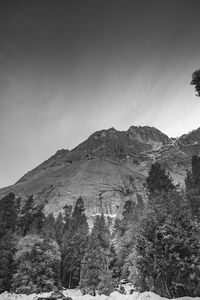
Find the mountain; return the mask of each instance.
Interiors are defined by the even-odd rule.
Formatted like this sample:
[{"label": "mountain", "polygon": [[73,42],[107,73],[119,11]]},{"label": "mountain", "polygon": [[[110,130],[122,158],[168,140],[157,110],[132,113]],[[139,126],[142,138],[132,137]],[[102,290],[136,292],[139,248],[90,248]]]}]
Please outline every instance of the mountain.
[{"label": "mountain", "polygon": [[146,126],[142,127],[131,126],[127,131],[118,131],[112,128],[95,132],[85,141],[70,151],[68,150],[60,150],[47,160],[26,174],[13,185],[0,190],[0,198],[12,191],[23,199],[30,195],[34,194],[35,204],[44,204],[46,214],[53,212],[56,216],[66,204],[74,206],[77,199],[80,195],[84,199],[87,215],[91,219],[97,214],[103,213],[108,214],[111,218],[121,214],[124,204],[127,199],[131,199],[137,202],[137,194],[142,195],[143,201],[147,201],[144,187],[145,179],[148,173],[151,164],[157,160],[169,171],[175,183],[179,183],[182,188],[184,185],[184,180],[187,170],[190,166],[190,162],[192,155],[200,153],[200,128],[182,136],[178,139],[170,138],[156,128]]}]

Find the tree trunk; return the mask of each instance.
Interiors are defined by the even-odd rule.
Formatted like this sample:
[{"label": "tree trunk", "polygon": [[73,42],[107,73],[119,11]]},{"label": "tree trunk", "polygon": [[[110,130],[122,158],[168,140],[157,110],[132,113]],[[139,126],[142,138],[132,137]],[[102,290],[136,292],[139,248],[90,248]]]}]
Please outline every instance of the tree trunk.
[{"label": "tree trunk", "polygon": [[70,290],[71,286],[71,273],[70,271],[69,278],[69,283],[68,287]]}]

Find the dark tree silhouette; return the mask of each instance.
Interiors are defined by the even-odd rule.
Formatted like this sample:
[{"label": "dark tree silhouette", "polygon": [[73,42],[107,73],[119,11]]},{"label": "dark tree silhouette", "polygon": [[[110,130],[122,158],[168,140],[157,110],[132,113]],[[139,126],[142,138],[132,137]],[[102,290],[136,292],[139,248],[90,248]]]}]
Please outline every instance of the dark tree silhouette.
[{"label": "dark tree silhouette", "polygon": [[198,217],[199,219],[200,213],[200,157],[196,156],[194,156],[192,157],[191,166],[192,166],[191,171],[188,171],[185,180],[186,188],[186,192],[187,198],[189,201],[193,217]]},{"label": "dark tree silhouette", "polygon": [[174,190],[175,186],[173,184],[172,180],[169,175],[166,171],[161,165],[160,163],[156,162],[151,166],[147,179],[146,180],[147,188],[149,192],[150,196],[150,198],[155,196],[158,193],[162,192],[167,193],[170,191]]},{"label": "dark tree silhouette", "polygon": [[192,75],[192,79],[191,84],[194,85],[195,85],[195,89],[197,93],[197,96],[200,96],[200,69],[198,70],[196,70]]}]

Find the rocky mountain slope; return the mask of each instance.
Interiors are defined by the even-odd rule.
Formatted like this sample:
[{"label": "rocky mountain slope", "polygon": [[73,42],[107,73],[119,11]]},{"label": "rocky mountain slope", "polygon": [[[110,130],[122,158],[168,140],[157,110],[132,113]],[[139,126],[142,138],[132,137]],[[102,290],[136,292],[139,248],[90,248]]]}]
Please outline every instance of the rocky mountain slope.
[{"label": "rocky mountain slope", "polygon": [[184,185],[184,179],[187,170],[190,166],[191,155],[200,153],[200,128],[182,136],[178,139],[172,139],[155,128],[146,126],[142,127],[131,126],[127,131],[118,131],[113,128],[96,132],[85,141],[72,150],[60,150],[54,155],[34,169],[26,174],[14,185],[0,189],[0,198],[11,191],[25,199],[29,195],[34,194],[35,203],[43,203],[47,214],[52,212],[56,215],[61,211],[66,204],[74,205],[80,195],[84,200],[87,214],[89,218],[93,218],[97,214],[102,212],[112,217],[120,215],[125,202],[128,198],[137,201],[137,194],[141,195],[146,202],[146,196],[144,186],[145,178],[147,175],[151,164],[157,160],[163,164],[169,171],[175,183],[179,183],[182,188]]}]

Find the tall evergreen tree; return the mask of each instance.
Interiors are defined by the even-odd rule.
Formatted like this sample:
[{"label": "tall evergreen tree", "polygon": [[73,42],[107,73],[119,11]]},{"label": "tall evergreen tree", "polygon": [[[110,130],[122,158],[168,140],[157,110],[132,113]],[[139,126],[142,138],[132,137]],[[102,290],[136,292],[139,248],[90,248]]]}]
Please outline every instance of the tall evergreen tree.
[{"label": "tall evergreen tree", "polygon": [[64,222],[62,213],[59,213],[59,214],[56,219],[55,222],[55,232],[56,240],[59,246],[61,246],[63,239],[64,226]]},{"label": "tall evergreen tree", "polygon": [[22,208],[21,213],[19,219],[19,224],[20,234],[24,236],[28,233],[32,219],[32,215],[31,213],[33,209],[34,204],[33,195],[31,195],[26,201],[23,207]]},{"label": "tall evergreen tree", "polygon": [[[123,209],[122,216],[122,220],[116,220],[114,231],[114,236],[113,236],[116,247],[116,261],[114,266],[114,270],[115,276],[119,279],[127,279],[128,275],[127,266],[126,262],[131,252],[135,242],[137,230],[140,223],[140,220],[142,217],[144,209],[144,205],[142,197],[138,193],[137,198],[137,203],[130,200],[126,201]],[[119,224],[117,228],[116,224]]]},{"label": "tall evergreen tree", "polygon": [[43,205],[42,205],[34,208],[32,217],[32,221],[30,225],[29,231],[26,233],[40,235],[41,231],[44,225],[45,217],[43,210]]},{"label": "tall evergreen tree", "polygon": [[13,257],[15,249],[15,235],[14,233],[17,227],[18,213],[18,204],[13,193],[11,193],[0,200],[0,292],[7,290],[9,291],[11,287],[11,277],[13,272],[14,266],[13,261]]},{"label": "tall evergreen tree", "polygon": [[12,275],[14,271],[14,262],[13,257],[15,252],[16,242],[16,236],[11,232],[13,231],[9,230],[8,231],[0,240],[0,293],[6,291],[10,291],[11,287],[12,279]]},{"label": "tall evergreen tree", "polygon": [[98,294],[102,295],[101,294],[109,296],[117,287],[117,283],[115,279],[113,277],[113,273],[111,269],[106,269],[102,271],[99,276],[99,281],[100,281],[97,287],[98,290]]},{"label": "tall evergreen tree", "polygon": [[15,195],[12,193],[10,193],[0,200],[0,239],[2,238],[4,234],[6,234],[10,229],[12,233],[16,229],[17,221],[17,217],[18,209],[17,205],[15,201]]},{"label": "tall evergreen tree", "polygon": [[95,295],[97,289],[102,290],[103,286],[102,281],[104,278],[103,274],[110,278],[110,265],[113,259],[111,251],[111,247],[109,237],[109,232],[106,226],[104,217],[101,215],[96,218],[92,232],[90,236],[87,249],[83,258],[82,263],[80,281],[80,286],[83,292],[89,292]]},{"label": "tall evergreen tree", "polygon": [[160,164],[161,163],[155,162],[157,163],[152,164],[148,176],[146,180],[147,188],[149,192],[150,198],[155,196],[155,194],[163,192],[166,193],[170,191],[175,189],[175,187],[169,175],[166,171]]},{"label": "tall evergreen tree", "polygon": [[40,232],[44,224],[45,216],[43,212],[43,206],[35,206],[33,196],[30,196],[26,201],[21,211],[21,213],[19,217],[19,229],[22,235],[24,236],[28,234],[40,234]]},{"label": "tall evergreen tree", "polygon": [[147,181],[150,194],[149,212],[142,222],[140,230],[137,237],[135,249],[137,253],[135,259],[137,270],[137,283],[141,291],[150,290],[164,297],[180,297],[184,295],[192,296],[200,294],[198,288],[200,280],[199,266],[200,266],[199,254],[200,245],[199,238],[200,236],[199,225],[193,221],[183,194],[178,193],[169,178],[166,177],[163,169],[164,178],[163,182],[151,171]]},{"label": "tall evergreen tree", "polygon": [[187,174],[185,181],[186,187],[186,193],[188,201],[189,201],[193,217],[200,217],[200,157],[196,156],[193,156],[192,158],[191,167],[191,171],[188,171]]},{"label": "tall evergreen tree", "polygon": [[66,235],[70,230],[71,219],[72,213],[72,206],[70,205],[66,205],[64,208],[64,222],[63,235],[67,236]]},{"label": "tall evergreen tree", "polygon": [[88,228],[87,219],[85,213],[84,201],[83,200],[81,197],[79,197],[76,202],[76,204],[73,211],[70,226],[70,230],[72,231],[76,231],[78,227],[80,227],[82,231],[88,232]]},{"label": "tall evergreen tree", "polygon": [[62,282],[64,286],[69,288],[77,286],[79,282],[80,278],[81,262],[87,245],[88,239],[88,228],[87,219],[85,213],[84,203],[82,198],[80,197],[77,201],[74,209],[72,215],[71,219],[68,225],[69,227],[68,231],[65,233],[63,242],[62,253]]},{"label": "tall evergreen tree", "polygon": [[97,216],[95,222],[94,221],[94,226],[92,231],[92,235],[97,238],[99,243],[102,248],[109,248],[110,244],[110,232],[106,224],[105,219],[103,214],[100,215],[102,216]]},{"label": "tall evergreen tree", "polygon": [[191,221],[191,216],[187,216],[183,209],[175,214],[177,215],[170,215],[163,221],[163,213],[158,217],[158,212],[149,214],[142,224],[141,229],[138,235],[136,247],[137,255],[136,263],[138,274],[137,283],[141,291],[150,290],[158,294],[163,297],[170,297],[168,298],[187,296],[200,296],[200,291],[199,287],[200,281],[200,275],[199,271],[200,261],[199,257],[200,245],[199,239],[200,235],[199,227],[195,222]]},{"label": "tall evergreen tree", "polygon": [[47,240],[51,241],[56,240],[56,236],[55,223],[55,219],[53,215],[53,213],[50,214],[45,218],[43,227],[41,231],[41,236]]}]

